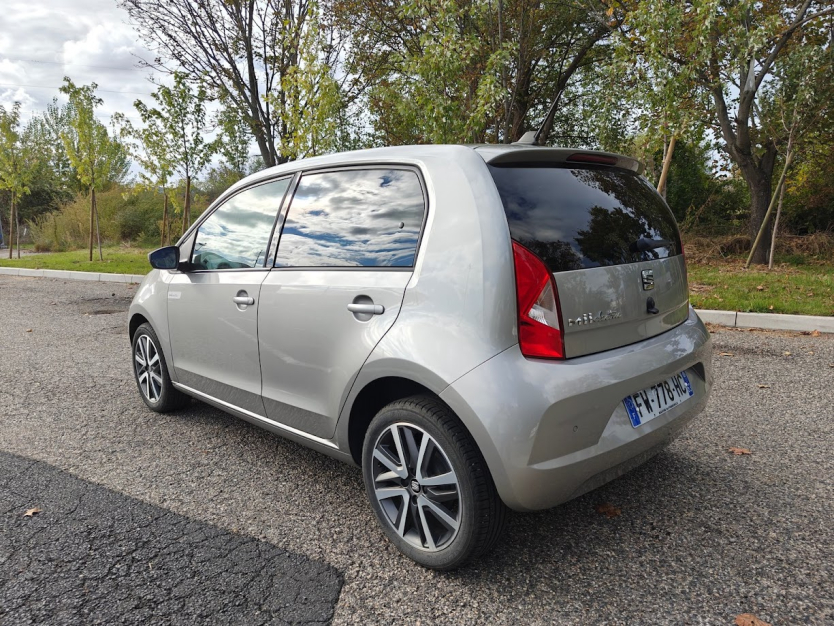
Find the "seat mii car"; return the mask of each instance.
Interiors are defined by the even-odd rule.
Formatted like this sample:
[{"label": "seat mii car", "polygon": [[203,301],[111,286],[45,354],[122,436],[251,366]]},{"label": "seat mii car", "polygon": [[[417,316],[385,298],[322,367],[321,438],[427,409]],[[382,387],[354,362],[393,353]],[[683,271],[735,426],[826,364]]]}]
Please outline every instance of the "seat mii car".
[{"label": "seat mii car", "polygon": [[518,145],[390,147],[301,160],[259,172],[234,185],[207,210],[176,245],[149,254],[152,267],[129,309],[134,374],[143,400],[153,411],[173,411],[192,397],[334,457],[361,466],[370,505],[388,539],[408,557],[429,568],[452,569],[490,549],[499,537],[508,508],[526,512],[555,506],[607,482],[652,456],[704,408],[712,383],[709,334],[688,303],[687,273],[679,233],[672,214],[630,158],[605,153]]}]

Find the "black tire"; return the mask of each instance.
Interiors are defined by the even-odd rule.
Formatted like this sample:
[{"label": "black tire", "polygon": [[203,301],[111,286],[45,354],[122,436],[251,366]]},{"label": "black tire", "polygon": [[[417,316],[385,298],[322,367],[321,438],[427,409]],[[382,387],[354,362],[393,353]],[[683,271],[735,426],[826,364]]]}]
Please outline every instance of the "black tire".
[{"label": "black tire", "polygon": [[[190,402],[190,397],[174,388],[170,378],[164,354],[160,348],[160,342],[154,330],[148,323],[143,323],[135,332],[132,341],[132,358],[134,377],[141,397],[147,406],[152,410],[159,413],[164,413],[182,408]],[[137,359],[137,347],[141,356],[147,347],[149,341],[158,357],[158,368],[154,368],[155,377],[150,380],[154,387],[149,391],[147,386],[148,376],[139,381],[146,369]],[[156,377],[161,378],[161,383],[156,383]],[[143,346],[138,347],[141,341]]]},{"label": "black tire", "polygon": [[[458,568],[492,549],[502,533],[507,518],[507,509],[498,495],[486,462],[469,433],[451,409],[435,396],[421,395],[396,401],[384,407],[372,420],[365,437],[362,456],[363,477],[371,506],[386,536],[401,552],[424,567],[446,571]],[[428,462],[434,464],[434,478],[449,475],[445,467],[447,461],[456,478],[455,486],[433,487],[411,484],[417,470],[406,468],[411,464],[412,451],[422,446],[422,436],[430,435],[426,449],[440,449],[440,453],[427,451]],[[397,466],[407,477],[398,476],[383,480],[383,476],[393,476],[396,472],[390,470],[393,457],[388,455],[387,465],[382,463],[374,451],[392,450],[394,431],[400,433],[404,458]],[[439,492],[451,508],[441,509],[457,521],[456,530],[441,523],[441,517],[433,513],[426,500],[438,497]],[[389,487],[386,493],[395,492],[403,494],[386,498],[384,508],[377,494],[376,487]],[[426,531],[432,534],[433,549],[426,538]],[[409,529],[402,535],[395,525]],[[426,470],[426,482],[433,480]],[[431,527],[441,529],[436,533],[431,531]]]}]

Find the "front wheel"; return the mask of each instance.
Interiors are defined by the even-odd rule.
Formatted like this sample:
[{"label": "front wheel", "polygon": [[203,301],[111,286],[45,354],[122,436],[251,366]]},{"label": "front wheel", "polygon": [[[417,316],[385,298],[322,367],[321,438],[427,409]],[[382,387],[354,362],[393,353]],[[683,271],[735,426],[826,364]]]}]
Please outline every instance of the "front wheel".
[{"label": "front wheel", "polygon": [[505,524],[506,510],[498,495],[483,457],[469,434],[451,410],[438,399],[430,396],[416,396],[390,403],[380,411],[370,424],[363,447],[363,473],[368,498],[386,536],[401,552],[423,566],[440,570],[452,570],[491,549],[497,541]]},{"label": "front wheel", "polygon": [[162,413],[181,408],[189,402],[190,398],[186,395],[174,388],[169,376],[167,366],[164,355],[160,348],[159,340],[150,324],[144,322],[136,331],[132,339],[133,362],[134,375],[142,398],[146,405],[154,411]]}]

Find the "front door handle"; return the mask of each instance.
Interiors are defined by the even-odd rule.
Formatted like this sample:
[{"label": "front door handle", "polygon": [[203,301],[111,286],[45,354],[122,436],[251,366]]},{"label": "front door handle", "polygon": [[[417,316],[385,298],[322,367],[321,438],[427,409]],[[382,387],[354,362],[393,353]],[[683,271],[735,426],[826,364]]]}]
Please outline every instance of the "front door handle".
[{"label": "front door handle", "polygon": [[365,303],[349,303],[347,308],[350,312],[364,314],[379,315],[384,313],[384,306],[379,304]]},{"label": "front door handle", "polygon": [[239,295],[234,297],[233,298],[233,302],[238,305],[253,305],[255,301],[253,297],[251,297],[244,295]]}]

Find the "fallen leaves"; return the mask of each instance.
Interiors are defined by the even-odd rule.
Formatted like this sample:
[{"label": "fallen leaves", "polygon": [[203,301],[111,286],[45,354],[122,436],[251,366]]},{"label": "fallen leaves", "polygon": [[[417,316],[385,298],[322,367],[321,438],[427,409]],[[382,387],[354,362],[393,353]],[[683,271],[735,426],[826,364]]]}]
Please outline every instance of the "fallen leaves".
[{"label": "fallen leaves", "polygon": [[758,285],[756,288],[757,291],[763,291],[765,290],[765,286],[763,285]]},{"label": "fallen leaves", "polygon": [[26,332],[29,333],[33,332],[33,329],[29,328],[31,329],[27,329]]},{"label": "fallen leaves", "polygon": [[34,517],[34,516],[42,511],[41,509],[37,507],[32,507],[34,508],[27,509],[24,514],[24,517]]},{"label": "fallen leaves", "polygon": [[735,357],[734,353],[730,352],[721,352],[720,351],[719,356]]},{"label": "fallen leaves", "polygon": [[753,453],[749,449],[738,447],[731,447],[727,450],[737,456],[746,455],[750,455]]},{"label": "fallen leaves", "polygon": [[621,509],[609,503],[603,503],[595,506],[596,512],[602,515],[604,515],[609,519],[611,519],[621,515]]},{"label": "fallen leaves", "polygon": [[771,388],[771,386],[766,384],[759,384],[756,386],[760,389],[767,389]]},{"label": "fallen leaves", "polygon": [[735,626],[771,626],[770,624],[762,620],[751,614],[746,613],[737,616],[734,622]]},{"label": "fallen leaves", "polygon": [[815,330],[810,333],[810,336],[815,337],[819,337],[821,336],[821,332],[819,330]]},{"label": "fallen leaves", "polygon": [[790,351],[786,351],[782,354],[784,354],[784,356],[791,356],[791,352]]}]

